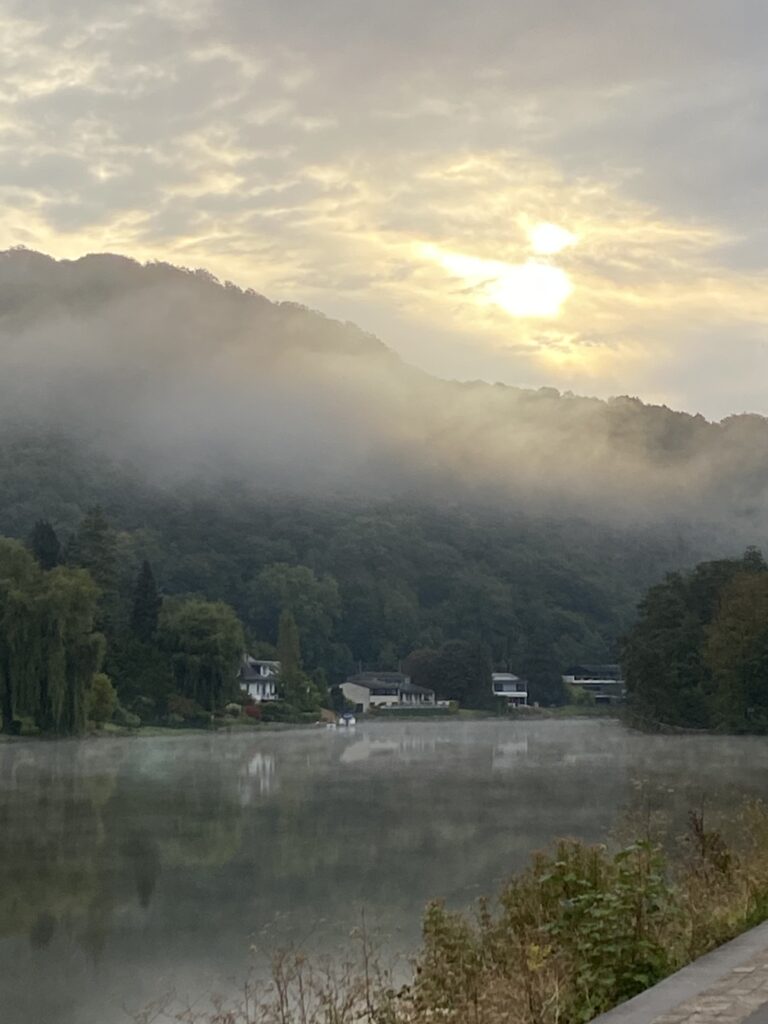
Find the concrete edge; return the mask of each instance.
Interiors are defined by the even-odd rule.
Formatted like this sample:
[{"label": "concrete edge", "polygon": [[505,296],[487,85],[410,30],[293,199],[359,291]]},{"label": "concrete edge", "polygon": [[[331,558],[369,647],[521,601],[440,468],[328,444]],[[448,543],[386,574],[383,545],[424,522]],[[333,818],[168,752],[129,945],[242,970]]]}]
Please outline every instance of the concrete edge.
[{"label": "concrete edge", "polygon": [[768,963],[768,922],[765,922],[708,953],[652,987],[594,1019],[592,1024],[647,1024],[714,986],[722,977],[765,951]]}]

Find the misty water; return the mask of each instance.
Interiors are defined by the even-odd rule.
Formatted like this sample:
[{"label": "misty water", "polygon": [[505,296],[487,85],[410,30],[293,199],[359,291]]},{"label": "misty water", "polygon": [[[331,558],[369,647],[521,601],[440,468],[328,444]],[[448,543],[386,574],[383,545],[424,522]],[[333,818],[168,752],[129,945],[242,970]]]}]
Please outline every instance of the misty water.
[{"label": "misty water", "polygon": [[362,919],[388,951],[408,951],[417,944],[422,905],[435,896],[464,907],[525,864],[531,852],[563,834],[598,842],[650,825],[669,839],[682,829],[688,808],[704,806],[715,816],[744,796],[768,794],[768,743],[758,738],[643,737],[609,721],[371,723],[349,731],[314,730],[50,742],[21,741],[0,745],[0,1020],[8,1024],[125,1024],[140,1006],[173,990],[190,997],[229,989],[248,972],[254,946],[263,953],[291,943],[315,952],[339,950]]}]

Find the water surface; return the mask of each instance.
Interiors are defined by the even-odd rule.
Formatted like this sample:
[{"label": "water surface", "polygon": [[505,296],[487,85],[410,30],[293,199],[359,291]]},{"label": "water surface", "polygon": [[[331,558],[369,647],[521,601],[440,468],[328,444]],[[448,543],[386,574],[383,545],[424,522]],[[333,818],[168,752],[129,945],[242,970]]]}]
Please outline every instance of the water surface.
[{"label": "water surface", "polygon": [[263,951],[293,943],[314,951],[332,951],[346,944],[363,911],[368,924],[391,950],[415,947],[423,904],[435,896],[462,907],[525,865],[530,853],[564,834],[598,842],[627,829],[627,817],[672,836],[683,826],[688,808],[705,806],[713,816],[745,795],[768,795],[768,742],[757,738],[643,737],[605,720],[372,723],[350,731],[294,731],[55,742],[14,742],[0,746],[0,1018],[4,1024],[127,1024],[134,1010],[166,992],[222,991],[246,974],[254,945]]}]

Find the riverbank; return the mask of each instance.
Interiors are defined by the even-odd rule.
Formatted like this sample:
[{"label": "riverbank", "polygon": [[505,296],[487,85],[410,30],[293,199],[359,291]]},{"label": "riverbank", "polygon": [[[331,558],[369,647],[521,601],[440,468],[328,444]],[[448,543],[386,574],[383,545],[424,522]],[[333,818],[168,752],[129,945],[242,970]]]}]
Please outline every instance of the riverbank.
[{"label": "riverbank", "polygon": [[188,1018],[196,1024],[273,1024],[319,1024],[328,1020],[378,1024],[576,1024],[598,1019],[599,1024],[739,1024],[751,1011],[768,1003],[768,923],[754,927],[768,916],[768,812],[762,804],[751,803],[734,816],[730,836],[706,827],[702,816],[691,812],[688,832],[676,858],[671,858],[646,837],[613,852],[573,840],[560,840],[549,853],[533,855],[531,866],[504,886],[494,903],[481,898],[473,913],[450,911],[442,903],[430,903],[424,915],[422,944],[413,961],[413,971],[406,985],[395,984],[393,972],[380,961],[362,929],[357,957],[338,965],[293,953],[272,955],[272,981],[249,993],[251,1009],[238,1005]]},{"label": "riverbank", "polygon": [[[0,743],[35,740],[48,741],[59,739],[102,739],[133,736],[154,737],[177,735],[199,736],[214,733],[240,734],[247,732],[256,733],[303,729],[313,729],[330,724],[336,718],[332,712],[323,712],[324,717],[308,722],[305,718],[295,721],[265,721],[244,717],[218,722],[209,727],[174,725],[142,725],[135,727],[107,723],[74,737],[65,737],[39,732],[25,732],[19,735],[0,734]],[[358,725],[398,721],[436,722],[442,724],[449,720],[460,721],[490,721],[515,723],[553,719],[560,720],[594,718],[618,720],[619,716],[615,708],[601,707],[565,706],[553,708],[535,708],[515,709],[503,714],[485,710],[463,709],[453,711],[414,709],[382,711],[358,718]]]}]

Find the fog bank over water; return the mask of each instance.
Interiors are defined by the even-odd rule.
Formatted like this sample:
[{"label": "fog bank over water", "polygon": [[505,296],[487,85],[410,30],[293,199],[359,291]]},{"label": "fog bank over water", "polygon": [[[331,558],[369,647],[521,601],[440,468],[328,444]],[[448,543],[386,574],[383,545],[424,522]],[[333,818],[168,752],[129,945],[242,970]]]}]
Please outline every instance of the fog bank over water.
[{"label": "fog bank over water", "polygon": [[672,844],[684,829],[689,809],[705,807],[710,829],[727,819],[744,797],[763,795],[768,787],[768,748],[762,738],[641,736],[605,720],[580,721],[383,723],[343,730],[50,742],[16,741],[0,745],[0,803],[5,811],[0,838],[0,991],[3,1024],[124,1024],[131,1011],[174,990],[190,998],[228,988],[248,970],[250,946],[255,944],[264,956],[290,942],[313,952],[341,950],[365,909],[367,925],[389,951],[405,954],[416,947],[423,904],[437,896],[459,908],[496,891],[508,875],[525,867],[532,852],[565,835],[595,842],[652,834]]},{"label": "fog bank over water", "polygon": [[260,295],[217,282],[208,275],[106,255],[59,262],[26,250],[11,250],[0,257],[0,398],[7,437],[19,429],[40,428],[71,434],[98,453],[126,460],[158,481],[233,478],[250,487],[334,495],[388,494],[457,500],[498,500],[522,510],[553,509],[621,521],[701,520],[720,523],[752,540],[765,523],[768,498],[768,421],[759,416],[735,416],[718,423],[626,398],[605,401],[479,382],[461,383],[440,380],[408,366],[380,341],[351,324],[343,324],[291,303],[272,303]]}]

